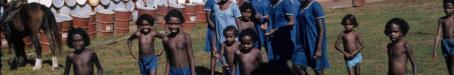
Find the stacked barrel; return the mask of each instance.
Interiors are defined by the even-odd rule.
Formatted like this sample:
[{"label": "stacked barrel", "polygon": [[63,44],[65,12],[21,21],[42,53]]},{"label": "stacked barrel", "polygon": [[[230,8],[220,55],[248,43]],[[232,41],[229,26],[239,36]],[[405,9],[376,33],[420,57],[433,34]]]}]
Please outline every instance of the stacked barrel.
[{"label": "stacked barrel", "polygon": [[114,19],[115,21],[114,25],[115,23],[114,28],[114,34],[117,35],[123,35],[129,33],[129,21],[131,21],[130,17],[130,13],[129,10],[123,8],[119,8],[115,10],[115,17]]}]

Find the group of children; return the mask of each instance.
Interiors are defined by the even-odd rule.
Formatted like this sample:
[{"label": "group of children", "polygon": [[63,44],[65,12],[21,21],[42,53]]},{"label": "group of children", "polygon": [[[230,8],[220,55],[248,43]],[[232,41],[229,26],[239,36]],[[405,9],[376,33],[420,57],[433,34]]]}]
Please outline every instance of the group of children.
[{"label": "group of children", "polygon": [[[138,31],[131,35],[128,41],[128,48],[132,57],[138,59],[139,68],[142,75],[156,75],[158,56],[162,55],[162,52],[166,53],[167,62],[165,75],[195,75],[195,64],[192,47],[192,41],[190,35],[182,31],[181,26],[184,21],[182,12],[177,10],[172,10],[164,17],[169,31],[157,31],[155,26],[155,19],[149,15],[141,15],[136,22],[138,26]],[[262,57],[259,43],[260,35],[258,31],[265,30],[267,27],[258,28],[254,25],[261,20],[255,17],[257,14],[253,8],[249,5],[240,5],[242,16],[237,29],[235,26],[228,26],[223,29],[223,33],[217,33],[223,35],[225,41],[221,42],[220,51],[212,52],[212,55],[215,60],[221,61],[224,74],[233,75],[249,75],[263,63],[265,63]],[[412,70],[412,74],[418,75],[414,55],[409,42],[402,38],[409,32],[409,25],[403,18],[393,18],[385,24],[384,34],[392,41],[386,45],[386,49],[388,56],[388,75],[404,75],[411,74],[407,72],[407,59],[411,64]],[[86,48],[90,43],[88,34],[80,28],[70,30],[67,42],[69,47],[76,50],[69,54],[66,60],[65,75],[70,73],[68,72],[73,65],[74,75],[89,75],[93,74],[93,66],[97,66],[100,75],[103,70],[95,52]],[[360,75],[360,64],[363,58],[361,53],[364,48],[359,32],[355,30],[359,25],[354,15],[348,13],[342,20],[340,24],[346,29],[339,33],[337,40],[335,43],[335,49],[344,56],[345,62],[349,75]],[[454,22],[454,0],[444,0],[443,5],[446,16],[440,18],[437,34],[435,38],[433,56],[436,56],[435,50],[442,36],[442,48],[446,61],[450,75],[454,74],[453,66],[454,54],[453,50],[454,46]],[[154,46],[154,42],[155,38],[161,39],[165,49],[160,53],[155,53]],[[131,52],[132,46],[132,40],[139,39],[139,57],[137,57]],[[304,75],[308,73],[299,73],[297,68],[297,74]],[[293,67],[303,69],[297,65]]]}]

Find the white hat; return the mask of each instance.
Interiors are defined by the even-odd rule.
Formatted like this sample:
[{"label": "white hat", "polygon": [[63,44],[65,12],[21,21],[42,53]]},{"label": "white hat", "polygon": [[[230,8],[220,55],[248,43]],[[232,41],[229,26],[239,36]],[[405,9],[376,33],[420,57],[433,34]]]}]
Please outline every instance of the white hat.
[{"label": "white hat", "polygon": [[85,0],[76,0],[77,2],[77,4],[81,5],[85,5],[87,1]]},{"label": "white hat", "polygon": [[63,7],[65,2],[64,0],[53,0],[52,2],[54,7],[59,8]]},{"label": "white hat", "polygon": [[70,6],[71,7],[75,6],[77,3],[77,1],[75,0],[65,0],[66,5]]},{"label": "white hat", "polygon": [[99,4],[99,0],[88,0],[90,5],[93,6],[97,6]]}]

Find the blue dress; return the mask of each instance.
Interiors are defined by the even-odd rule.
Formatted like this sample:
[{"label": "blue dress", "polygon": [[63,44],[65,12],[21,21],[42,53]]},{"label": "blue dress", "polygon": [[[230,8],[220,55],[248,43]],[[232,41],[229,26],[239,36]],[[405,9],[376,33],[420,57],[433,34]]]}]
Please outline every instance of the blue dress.
[{"label": "blue dress", "polygon": [[[221,10],[219,5],[215,5],[213,9],[214,16],[215,20],[216,32],[217,40],[216,42],[220,43],[225,41],[225,38],[223,34],[224,29],[229,26],[233,26],[237,29],[236,19],[240,17],[241,17],[241,13],[238,6],[234,3],[231,3],[230,7],[228,9],[222,10]],[[220,44],[219,45],[220,47]]]},{"label": "blue dress", "polygon": [[[264,16],[268,15],[269,11],[270,1],[272,0],[252,0],[247,2],[251,2],[252,5],[257,14],[262,14],[260,15]],[[260,25],[261,27],[261,23],[262,25],[265,21],[264,19],[260,19],[260,22],[255,24],[257,25],[255,26],[257,30],[257,32],[259,36],[258,41],[259,41],[259,45],[258,48],[259,48],[265,44],[265,38],[263,30],[262,32]]]},{"label": "blue dress", "polygon": [[[318,18],[324,20],[325,17],[322,6],[317,2],[316,1],[312,1],[308,6],[303,9],[298,11],[297,17],[299,21],[298,25],[299,25],[301,29],[300,33],[296,33],[302,36],[296,39],[298,39],[302,41],[306,48],[300,49],[294,51],[294,57],[298,57],[298,59],[307,59],[308,61],[309,62],[302,64],[304,65],[305,64],[311,67],[316,70],[320,70],[324,69],[329,68],[330,64],[328,63],[327,48],[326,28],[325,24],[321,24],[324,26],[322,28],[325,33],[324,33],[322,42],[322,58],[316,60],[311,56],[314,56],[316,47],[317,45],[317,40],[319,36],[318,33],[317,22]],[[306,57],[306,55],[308,56],[310,57]]]},{"label": "blue dress", "polygon": [[[292,6],[293,4],[292,10],[293,10],[295,15],[296,15],[294,19],[295,20],[293,30],[291,36],[292,34],[292,41],[294,41],[295,47],[293,51],[292,62],[294,64],[296,64],[302,66],[307,66],[307,62],[305,52],[299,52],[304,50],[304,49],[303,45],[304,41],[302,41],[302,35],[296,35],[299,34],[303,34],[302,30],[301,26],[302,27],[300,23],[302,23],[298,17],[298,14],[300,14],[302,9],[301,8],[301,2],[297,0],[291,0]],[[303,56],[305,57],[300,57]]]},{"label": "blue dress", "polygon": [[[215,35],[213,31],[215,31],[209,28],[210,25],[207,25],[206,41],[205,42],[205,51],[207,52],[211,52],[212,49],[211,48],[212,40],[215,40],[211,38],[213,38],[213,35]],[[207,0],[206,4],[205,5],[205,11],[209,11],[211,14],[212,12],[213,7],[217,4],[216,3],[214,0]],[[215,21],[214,18],[214,16],[212,16],[208,19],[212,19],[210,20]],[[220,50],[220,46],[215,46],[218,47],[217,50]]]},{"label": "blue dress", "polygon": [[288,26],[287,25],[288,21],[287,16],[293,16],[293,13],[291,8],[292,6],[291,2],[288,0],[280,0],[275,4],[271,5],[270,11],[274,11],[273,12],[269,12],[270,20],[267,31],[268,32],[272,29],[276,30],[274,34],[270,37],[267,37],[266,41],[268,42],[266,44],[267,48],[268,60],[271,62],[283,63],[291,59],[292,52],[294,48],[294,45],[291,39],[291,33],[292,27]]}]

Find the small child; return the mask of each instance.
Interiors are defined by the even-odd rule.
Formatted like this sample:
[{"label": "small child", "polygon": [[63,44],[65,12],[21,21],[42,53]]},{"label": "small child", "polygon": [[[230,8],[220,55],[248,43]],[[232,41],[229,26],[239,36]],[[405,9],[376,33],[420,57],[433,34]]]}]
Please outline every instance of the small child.
[{"label": "small child", "polygon": [[448,68],[448,71],[450,75],[454,75],[454,69],[452,69],[454,66],[453,61],[454,63],[454,15],[453,17],[454,11],[454,0],[443,0],[443,5],[446,16],[440,18],[436,34],[434,41],[433,52],[433,58],[435,58],[437,56],[435,51],[437,48],[440,41],[440,37],[442,37],[442,42],[441,44],[442,48],[442,52],[445,58],[446,63]]},{"label": "small child", "polygon": [[167,36],[163,37],[163,42],[164,48],[168,56],[167,55],[167,60],[170,67],[170,74],[168,75],[195,75],[195,61],[193,55],[192,45],[192,41],[190,35],[184,32],[183,31],[181,27],[183,25],[181,24],[185,22],[183,15],[179,10],[173,9],[169,11],[169,12],[164,18],[166,22],[168,29],[170,32]]},{"label": "small child", "polygon": [[251,28],[255,30],[258,30],[253,27],[255,27],[255,23],[258,22],[258,19],[255,18],[257,17],[253,16],[257,14],[256,13],[254,9],[253,9],[251,4],[249,3],[245,3],[240,6],[240,10],[242,15],[240,18],[239,24],[238,27],[239,31],[242,31],[246,29]]},{"label": "small child", "polygon": [[76,50],[74,51],[68,55],[67,55],[66,59],[66,63],[65,68],[64,75],[69,75],[70,69],[71,71],[71,66],[73,66],[74,75],[93,75],[94,70],[92,66],[96,66],[98,70],[98,74],[101,75],[103,75],[103,70],[96,53],[92,50],[85,48],[90,45],[90,42],[89,37],[87,32],[80,28],[76,28],[69,31],[69,34],[67,40],[67,44],[69,48],[72,48]]},{"label": "small child", "polygon": [[[345,30],[339,33],[336,43],[335,47],[336,49],[337,50],[344,55],[345,62],[348,70],[348,74],[351,75],[360,75],[360,64],[362,60],[362,56],[361,51],[364,47],[360,39],[358,31],[356,31],[353,29],[358,27],[358,24],[354,15],[350,14],[347,14],[342,20],[341,24],[344,26]],[[343,50],[341,47],[340,49],[341,41],[343,44]]]},{"label": "small child", "polygon": [[258,68],[261,63],[263,63],[260,50],[258,48],[254,48],[253,45],[256,40],[256,32],[252,29],[245,29],[244,31],[240,33],[239,39],[241,43],[240,48],[240,50],[235,52],[235,55],[234,64],[236,64],[238,63],[240,71],[240,75],[251,75],[252,72]]},{"label": "small child", "polygon": [[137,31],[132,35],[129,38],[127,43],[130,54],[133,58],[137,59],[135,55],[131,52],[133,39],[134,40],[137,39],[139,40],[139,58],[138,62],[141,75],[156,75],[157,68],[158,62],[157,64],[158,58],[159,55],[157,55],[155,54],[154,43],[155,37],[160,37],[156,31],[155,30],[154,23],[155,25],[155,20],[152,16],[144,14],[145,15],[141,15],[136,22],[139,31]]},{"label": "small child", "polygon": [[[239,51],[240,43],[241,42],[236,41],[237,36],[239,32],[238,31],[234,26],[229,26],[224,29],[224,35],[226,39],[221,45],[221,51],[220,56],[221,58],[225,55],[226,62],[223,61],[225,60],[219,59],[223,64],[224,66],[223,70],[225,75],[238,75],[239,71],[238,73],[237,65],[235,64],[234,63],[235,53],[238,49]],[[217,58],[219,58],[218,56]]]},{"label": "small child", "polygon": [[388,65],[388,75],[406,75],[410,74],[407,71],[407,59],[409,59],[412,66],[413,74],[416,75],[417,75],[417,70],[415,60],[412,49],[411,50],[410,43],[403,39],[403,38],[408,32],[410,28],[409,27],[406,21],[401,18],[394,18],[389,21],[386,24],[384,32],[386,36],[388,36],[391,41],[392,42],[387,45],[388,60],[389,58]]}]

